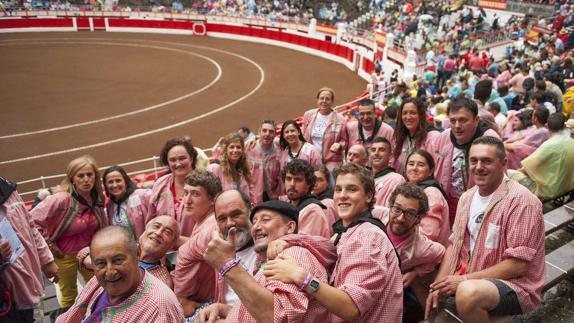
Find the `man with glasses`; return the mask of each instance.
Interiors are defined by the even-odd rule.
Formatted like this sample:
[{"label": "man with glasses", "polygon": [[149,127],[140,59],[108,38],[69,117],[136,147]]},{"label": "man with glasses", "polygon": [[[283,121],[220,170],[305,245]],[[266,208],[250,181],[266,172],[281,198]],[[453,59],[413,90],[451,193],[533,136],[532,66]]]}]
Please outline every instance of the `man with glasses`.
[{"label": "man with glasses", "polygon": [[250,170],[253,177],[253,183],[257,183],[254,188],[255,204],[272,199],[276,199],[279,193],[280,170],[279,157],[279,151],[274,144],[274,140],[276,133],[275,122],[272,120],[263,120],[259,129],[258,136],[254,144],[250,144],[246,145],[246,156],[251,168]]},{"label": "man with glasses", "polygon": [[362,99],[358,105],[358,122],[351,122],[347,123],[348,141],[347,147],[351,147],[356,144],[362,144],[367,150],[370,147],[375,137],[384,137],[388,139],[392,138],[394,132],[393,128],[379,119],[376,114],[374,101],[370,99]]},{"label": "man with glasses", "polygon": [[[404,298],[406,300],[415,296],[419,303],[424,307],[425,302],[428,295],[428,286],[434,277],[438,265],[443,256],[445,249],[440,243],[432,241],[419,231],[419,224],[422,218],[428,211],[428,199],[423,190],[415,184],[406,183],[399,186],[390,196],[390,212],[383,215],[382,222],[386,224],[388,236],[397,250],[401,261],[401,271],[403,278],[403,286],[406,290]],[[404,313],[405,318],[412,313]]]}]

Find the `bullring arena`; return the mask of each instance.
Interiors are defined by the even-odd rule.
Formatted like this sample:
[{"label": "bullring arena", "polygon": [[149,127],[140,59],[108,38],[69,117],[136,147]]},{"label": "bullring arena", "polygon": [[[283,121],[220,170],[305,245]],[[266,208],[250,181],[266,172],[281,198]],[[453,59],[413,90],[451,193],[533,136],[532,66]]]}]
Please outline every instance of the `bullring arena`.
[{"label": "bullring arena", "polygon": [[[39,188],[55,186],[59,183],[69,161],[83,154],[93,155],[101,168],[121,163],[130,174],[147,173],[136,179],[139,184],[151,185],[157,176],[158,156],[162,145],[170,138],[191,137],[194,145],[209,152],[218,139],[245,125],[255,132],[263,119],[273,119],[279,124],[288,119],[300,120],[304,112],[318,105],[316,97],[318,88],[328,86],[335,90],[335,105],[344,110],[355,107],[358,100],[368,95],[368,89],[385,88],[376,79],[400,70],[398,77],[410,84],[413,74],[421,77],[429,71],[425,49],[416,52],[391,33],[376,32],[367,37],[344,34],[335,27],[278,21],[156,12],[81,12],[52,10],[29,10],[0,19],[0,116],[3,126],[0,132],[0,176],[19,183],[18,189],[29,207]],[[572,249],[573,201],[566,205],[574,195],[573,189],[545,202],[544,231],[545,258],[541,262],[546,272],[542,307],[530,313],[512,318],[512,322],[572,321],[572,274],[574,265],[569,256]],[[480,47],[494,60],[502,61],[508,47],[515,45],[514,31],[509,28],[482,35],[478,32],[467,41],[469,52]],[[53,284],[45,280],[46,292],[38,309],[55,315],[59,307]],[[175,266],[178,251],[171,251],[166,257]],[[407,211],[399,208],[399,216]],[[468,274],[461,274],[466,281]]]},{"label": "bullring arena", "polygon": [[[279,122],[299,116],[315,103],[315,93],[318,88],[328,85],[337,91],[336,104],[351,101],[365,89],[365,82],[343,65],[314,56],[274,46],[200,36],[186,36],[128,33],[81,32],[77,33],[26,33],[4,34],[0,36],[1,75],[0,82],[1,117],[4,126],[1,132],[0,147],[2,154],[0,173],[17,181],[62,173],[68,161],[78,155],[89,153],[103,166],[143,159],[157,155],[164,142],[170,138],[190,134],[195,145],[202,148],[211,147],[219,138],[243,125],[256,129],[261,119],[274,119]],[[150,163],[136,167],[152,167]]]}]

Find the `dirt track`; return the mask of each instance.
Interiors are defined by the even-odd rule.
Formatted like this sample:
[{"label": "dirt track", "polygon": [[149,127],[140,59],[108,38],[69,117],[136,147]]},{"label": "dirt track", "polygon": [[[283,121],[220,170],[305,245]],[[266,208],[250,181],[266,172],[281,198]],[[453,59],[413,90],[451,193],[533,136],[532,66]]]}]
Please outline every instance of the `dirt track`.
[{"label": "dirt track", "polygon": [[[111,120],[44,133],[0,139],[0,174],[15,181],[63,173],[69,160],[84,153],[92,154],[102,166],[156,156],[165,140],[176,136],[191,135],[196,146],[208,148],[220,137],[245,124],[255,130],[260,120],[270,118],[280,122],[300,115],[315,104],[314,96],[317,89],[326,85],[336,89],[336,104],[351,100],[364,89],[365,83],[353,72],[341,65],[321,58],[274,46],[218,39],[208,37],[90,32],[74,33],[46,33],[0,34],[0,117],[3,125],[0,136],[4,136],[88,122],[160,104],[199,90],[214,82],[209,88],[173,103],[148,111]],[[8,161],[96,144],[117,139],[121,142],[18,162],[2,163]],[[176,127],[172,125],[227,105],[239,99],[243,99],[222,111]],[[120,139],[152,131],[151,134],[128,140]],[[218,65],[221,69],[221,76],[217,81]]]}]

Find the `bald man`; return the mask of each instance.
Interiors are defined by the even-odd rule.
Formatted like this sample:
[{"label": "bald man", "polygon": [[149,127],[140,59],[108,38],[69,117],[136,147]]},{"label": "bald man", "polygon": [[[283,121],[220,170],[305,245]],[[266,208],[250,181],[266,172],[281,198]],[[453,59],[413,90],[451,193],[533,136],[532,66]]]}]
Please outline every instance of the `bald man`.
[{"label": "bald man", "polygon": [[[165,215],[156,217],[147,223],[146,228],[139,239],[139,246],[140,250],[139,261],[140,267],[147,271],[163,282],[173,290],[173,282],[166,264],[165,256],[167,252],[174,249],[180,235],[179,226],[176,220],[170,216]],[[79,263],[83,265],[86,270],[94,270],[90,255],[90,249],[87,247],[80,251],[77,256]]]},{"label": "bald man", "polygon": [[[167,323],[183,321],[183,311],[173,291],[157,278],[140,267],[139,260],[140,252],[133,234],[124,227],[116,226],[108,226],[98,231],[93,238],[90,245],[90,256],[93,264],[95,275],[86,285],[71,308],[58,318],[56,322],[100,322],[107,321],[122,322],[133,322],[136,317],[139,322],[163,322]],[[153,238],[159,245],[162,239],[160,235],[157,235]]]},{"label": "bald man", "polygon": [[351,146],[348,151],[346,157],[347,163],[357,164],[357,165],[365,167],[367,165],[368,159],[368,153],[366,149],[363,145],[359,144],[354,144],[356,145]]}]

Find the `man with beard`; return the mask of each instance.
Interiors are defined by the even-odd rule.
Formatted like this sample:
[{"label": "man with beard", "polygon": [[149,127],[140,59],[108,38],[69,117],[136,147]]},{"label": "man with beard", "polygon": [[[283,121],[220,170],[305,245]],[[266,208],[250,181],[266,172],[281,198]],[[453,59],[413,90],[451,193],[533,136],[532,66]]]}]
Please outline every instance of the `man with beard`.
[{"label": "man with beard", "polygon": [[254,144],[246,145],[246,156],[251,168],[251,172],[255,185],[254,189],[255,203],[272,199],[276,199],[278,195],[280,176],[279,151],[274,144],[274,140],[276,133],[275,122],[272,120],[264,120],[261,124],[257,138]]},{"label": "man with beard", "polygon": [[[173,217],[164,215],[165,216],[159,216],[151,220],[146,226],[145,230],[139,238],[139,244],[140,254],[139,263],[142,268],[166,284],[171,289],[173,289],[173,282],[166,264],[166,253],[175,248],[180,234],[178,223]],[[78,261],[85,270],[95,270],[91,260],[89,247],[81,250],[78,254]]]},{"label": "man with beard", "polygon": [[[303,267],[301,262],[285,257],[279,257],[267,263],[264,270],[265,276],[269,279],[290,283],[304,287],[310,281],[315,282],[305,291],[330,312],[326,322],[402,322],[403,290],[398,256],[386,233],[386,226],[371,214],[374,202],[374,182],[371,174],[366,168],[351,164],[346,164],[334,170],[334,176],[336,180],[334,199],[340,218],[333,226],[335,233],[331,242],[336,246],[336,262],[328,284],[308,278],[310,273]],[[289,247],[300,242],[288,240]],[[270,247],[270,251],[276,251],[277,248]]]},{"label": "man with beard", "polygon": [[[427,196],[421,188],[414,184],[407,183],[398,186],[389,199],[390,211],[382,217],[382,222],[386,224],[389,238],[399,253],[401,263],[400,267],[403,279],[403,287],[412,291],[423,308],[428,294],[428,285],[434,277],[435,270],[443,256],[445,249],[440,243],[431,240],[419,231],[419,224],[423,216],[428,212],[429,206]],[[405,295],[410,291],[406,290]],[[410,313],[403,313],[409,316]]]},{"label": "man with beard", "polygon": [[469,167],[468,156],[471,144],[474,139],[482,136],[489,136],[500,138],[497,132],[489,128],[487,124],[481,121],[478,115],[478,106],[473,100],[465,98],[459,98],[450,102],[447,109],[447,113],[451,127],[441,133],[437,140],[432,143],[429,147],[429,151],[435,160],[435,178],[444,185],[444,189],[447,194],[447,200],[449,208],[450,223],[454,223],[454,218],[459,198],[465,191],[474,186],[474,182],[469,173]]},{"label": "man with beard", "polygon": [[[251,273],[255,267],[256,258],[256,254],[253,248],[253,241],[251,235],[251,223],[249,216],[251,209],[251,202],[248,196],[240,190],[229,190],[221,193],[215,200],[215,217],[219,232],[224,239],[228,240],[228,235],[231,228],[235,233],[235,252],[237,256],[241,258],[240,265]],[[231,305],[235,304],[239,298],[233,289],[225,280],[218,276],[216,280],[214,303],[221,303]]]},{"label": "man with beard", "polygon": [[173,291],[158,279],[140,267],[138,263],[139,250],[133,234],[126,228],[119,226],[107,226],[95,233],[90,245],[90,255],[94,267],[95,275],[85,286],[70,309],[55,321],[60,323],[99,322],[109,321],[118,322],[132,322],[136,320],[143,322],[157,322],[164,323],[181,322],[183,318],[183,311]]},{"label": "man with beard", "polygon": [[358,111],[359,115],[358,122],[351,122],[347,123],[348,141],[347,147],[357,144],[362,144],[367,150],[371,145],[375,137],[384,137],[388,139],[392,138],[394,131],[392,127],[377,118],[374,101],[370,99],[362,99],[358,105]]},{"label": "man with beard", "polygon": [[221,181],[212,173],[204,169],[192,171],[185,180],[183,204],[184,208],[182,212],[183,216],[191,217],[196,224],[193,229],[190,238],[179,250],[175,270],[171,273],[174,284],[174,291],[183,308],[185,317],[192,317],[198,308],[204,304],[208,305],[213,301],[215,284],[215,276],[213,270],[203,259],[203,255],[211,238],[211,233],[218,228],[216,219],[213,215],[214,205],[214,199],[222,192]]},{"label": "man with beard", "polygon": [[384,137],[375,137],[369,150],[369,160],[371,165],[375,183],[375,205],[388,207],[388,199],[395,188],[404,183],[406,183],[404,177],[394,172],[396,171],[388,165],[392,154],[391,143]]},{"label": "man with beard", "polygon": [[[235,291],[240,299],[232,306],[225,304],[215,304],[201,312],[200,322],[213,321],[217,318],[225,318],[227,322],[253,323],[258,322],[319,322],[327,318],[327,311],[315,300],[305,294],[305,290],[311,282],[311,276],[314,282],[326,284],[328,278],[326,270],[310,251],[305,248],[296,246],[285,249],[279,256],[293,259],[306,268],[309,278],[306,283],[298,285],[271,280],[267,280],[263,274],[263,266],[267,259],[267,250],[269,243],[289,234],[297,232],[298,211],[293,205],[282,201],[273,200],[261,203],[250,212],[253,225],[250,231],[254,241],[254,250],[257,255],[258,266],[249,271],[239,265],[240,259],[236,254],[236,228],[228,229],[226,240],[215,231],[204,258],[219,272],[222,277]],[[330,244],[325,239],[324,244]]]},{"label": "man with beard", "polygon": [[523,186],[505,176],[506,160],[504,145],[499,139],[485,136],[475,139],[469,151],[470,173],[476,185],[461,196],[450,241],[442,261],[437,277],[431,287],[431,292],[427,298],[426,317],[436,307],[440,298],[454,296],[458,314],[464,322],[487,322],[491,316],[517,315],[533,310],[540,306],[541,291],[545,280],[545,266],[544,229],[542,203]]},{"label": "man with beard", "polygon": [[332,232],[326,213],[327,207],[320,202],[315,196],[311,195],[311,191],[314,186],[316,179],[313,168],[306,160],[295,159],[286,164],[282,171],[282,176],[284,183],[285,191],[291,204],[296,207],[299,212],[298,221],[299,232],[311,235],[322,236],[326,238],[331,238]]}]

